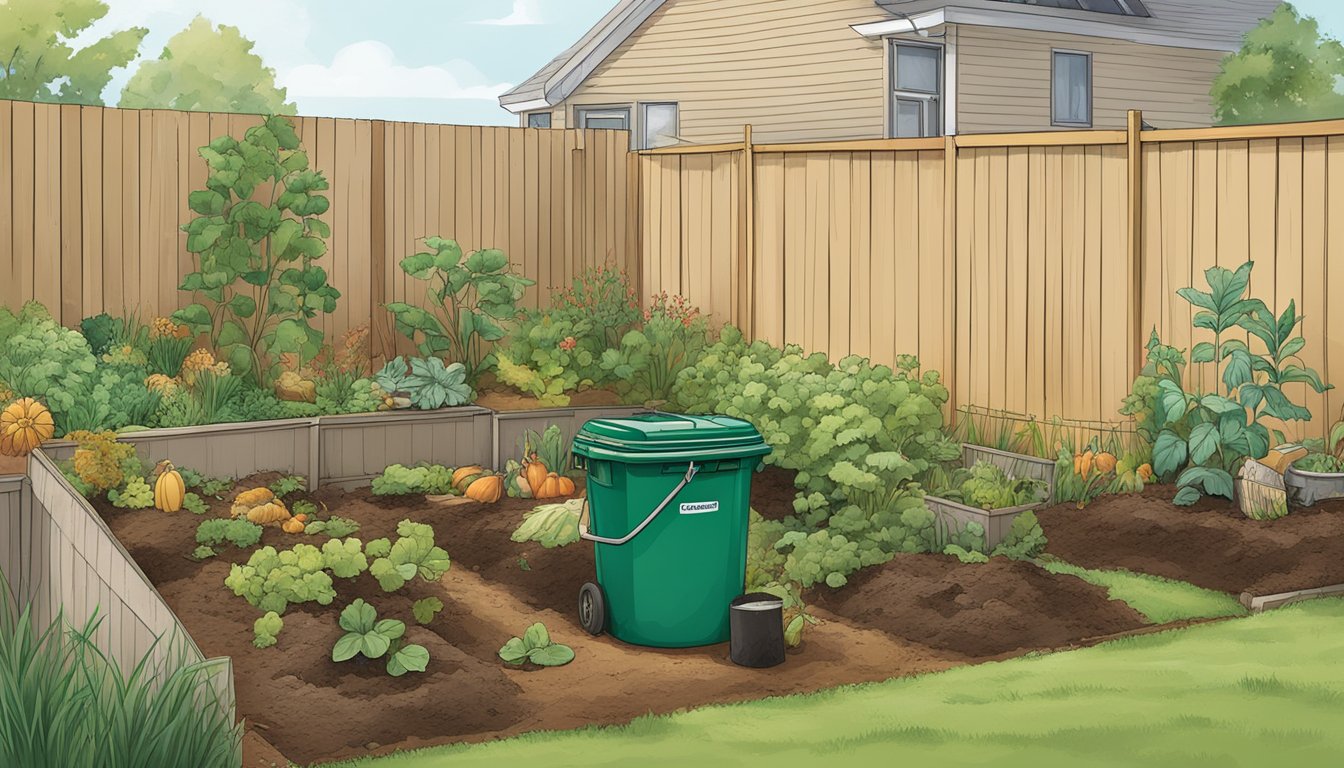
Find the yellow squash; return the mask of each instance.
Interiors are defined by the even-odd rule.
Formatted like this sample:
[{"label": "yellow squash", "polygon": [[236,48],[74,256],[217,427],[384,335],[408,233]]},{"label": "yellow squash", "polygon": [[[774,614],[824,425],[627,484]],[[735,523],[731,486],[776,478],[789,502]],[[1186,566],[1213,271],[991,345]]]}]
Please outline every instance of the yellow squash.
[{"label": "yellow squash", "polygon": [[54,435],[54,422],[48,409],[42,404],[32,398],[22,398],[6,406],[0,413],[0,453],[11,456],[25,456]]},{"label": "yellow squash", "polygon": [[160,473],[155,483],[154,490],[154,504],[157,509],[167,512],[179,512],[182,508],[186,491],[183,478],[170,461],[165,461],[160,464]]}]

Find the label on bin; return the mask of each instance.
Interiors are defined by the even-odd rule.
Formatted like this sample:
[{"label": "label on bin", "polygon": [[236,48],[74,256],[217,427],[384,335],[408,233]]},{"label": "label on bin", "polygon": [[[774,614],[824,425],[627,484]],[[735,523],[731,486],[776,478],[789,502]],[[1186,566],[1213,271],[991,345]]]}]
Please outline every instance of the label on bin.
[{"label": "label on bin", "polygon": [[684,503],[680,504],[680,514],[686,515],[711,513],[719,511],[720,505],[718,501],[711,501],[707,502],[702,502]]}]

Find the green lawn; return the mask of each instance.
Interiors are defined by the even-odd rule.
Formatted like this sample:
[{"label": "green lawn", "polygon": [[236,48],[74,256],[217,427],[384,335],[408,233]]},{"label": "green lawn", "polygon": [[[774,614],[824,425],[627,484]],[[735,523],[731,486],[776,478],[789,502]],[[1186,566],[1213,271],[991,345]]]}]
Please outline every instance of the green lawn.
[{"label": "green lawn", "polygon": [[1204,589],[1188,583],[1122,570],[1091,570],[1060,561],[1046,561],[1040,565],[1052,573],[1072,575],[1090,583],[1108,588],[1110,597],[1127,603],[1153,623],[1161,624],[1192,619],[1229,617],[1243,615],[1247,612],[1236,598],[1225,593]]},{"label": "green lawn", "polygon": [[441,766],[786,766],[855,765],[1088,767],[1099,766],[1293,766],[1344,765],[1344,600],[1318,600],[1257,616],[1113,642],[1092,648],[956,669],[939,674],[795,697],[708,708],[664,718],[644,718],[627,727],[532,735],[488,745],[445,748],[344,764],[361,768],[427,768]]}]

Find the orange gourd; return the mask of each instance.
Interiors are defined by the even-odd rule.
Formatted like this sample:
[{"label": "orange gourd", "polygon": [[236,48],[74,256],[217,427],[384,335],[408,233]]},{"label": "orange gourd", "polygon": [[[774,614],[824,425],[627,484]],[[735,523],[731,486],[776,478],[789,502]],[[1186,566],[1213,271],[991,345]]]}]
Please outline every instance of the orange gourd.
[{"label": "orange gourd", "polygon": [[170,461],[165,461],[160,464],[160,473],[155,483],[154,490],[154,504],[157,509],[167,512],[179,512],[182,508],[186,491],[183,478]]},{"label": "orange gourd", "polygon": [[562,476],[558,477],[560,496],[573,496],[576,491],[576,487],[574,481],[568,477]]},{"label": "orange gourd", "polygon": [[538,494],[546,481],[549,473],[545,464],[534,457],[527,460],[524,472],[524,476],[530,490],[535,498],[546,498]]},{"label": "orange gourd", "polygon": [[534,497],[538,499],[549,499],[562,495],[561,490],[560,478],[557,474],[552,472],[547,474],[539,489],[534,490]]},{"label": "orange gourd", "polygon": [[484,503],[495,503],[502,497],[504,489],[502,475],[488,475],[479,478],[472,482],[465,492],[466,497]]},{"label": "orange gourd", "polygon": [[54,435],[54,422],[49,411],[44,405],[32,398],[26,397],[9,404],[0,413],[0,453],[11,456],[25,456]]},{"label": "orange gourd", "polygon": [[1111,472],[1116,468],[1117,460],[1113,454],[1106,452],[1102,452],[1095,455],[1093,466],[1099,474],[1107,474]]},{"label": "orange gourd", "polygon": [[303,522],[295,518],[291,518],[283,523],[281,527],[284,532],[290,534],[296,534],[303,533],[306,527]]}]

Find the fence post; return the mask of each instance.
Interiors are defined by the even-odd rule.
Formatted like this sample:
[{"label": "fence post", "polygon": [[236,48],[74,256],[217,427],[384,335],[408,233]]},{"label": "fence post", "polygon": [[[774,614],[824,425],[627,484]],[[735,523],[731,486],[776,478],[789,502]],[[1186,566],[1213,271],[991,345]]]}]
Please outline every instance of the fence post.
[{"label": "fence post", "polygon": [[370,353],[375,358],[389,359],[394,357],[395,341],[389,323],[388,312],[381,306],[389,300],[386,294],[386,239],[387,229],[385,203],[386,199],[386,124],[382,121],[373,121],[371,125],[370,245],[371,333]]},{"label": "fence post", "polygon": [[957,306],[958,287],[957,282],[960,278],[956,265],[957,237],[957,156],[958,152],[955,135],[946,135],[944,142],[944,305],[944,350],[943,372],[948,390],[947,415],[949,423],[956,413],[958,405],[957,396],[959,370],[957,365],[959,325],[959,312],[962,308]]},{"label": "fence post", "polygon": [[755,240],[755,224],[756,212],[753,133],[752,125],[748,124],[744,126],[743,160],[743,210],[742,225],[744,232],[741,256],[742,260],[738,275],[739,285],[738,324],[748,339],[754,339],[754,320],[755,288],[754,284]]},{"label": "fence post", "polygon": [[1132,378],[1143,368],[1143,353],[1144,343],[1142,327],[1143,293],[1143,251],[1142,247],[1143,227],[1142,208],[1143,202],[1142,155],[1141,134],[1143,123],[1141,110],[1129,110],[1127,117],[1127,147],[1128,181],[1127,211],[1128,215],[1128,250],[1131,278],[1129,287],[1132,317],[1132,335],[1131,342],[1133,358]]}]

